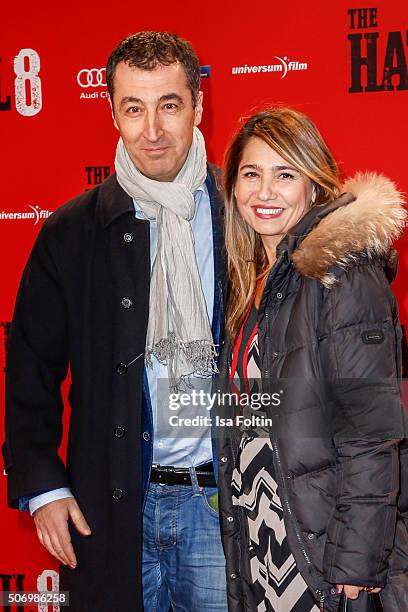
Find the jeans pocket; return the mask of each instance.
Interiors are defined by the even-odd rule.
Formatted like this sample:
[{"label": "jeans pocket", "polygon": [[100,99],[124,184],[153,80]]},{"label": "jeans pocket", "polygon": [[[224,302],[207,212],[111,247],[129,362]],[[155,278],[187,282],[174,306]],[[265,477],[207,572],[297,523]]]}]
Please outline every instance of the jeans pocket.
[{"label": "jeans pocket", "polygon": [[201,497],[203,504],[205,508],[210,514],[216,518],[220,517],[219,516],[218,501],[218,493],[217,489],[211,488],[204,488],[201,493]]}]

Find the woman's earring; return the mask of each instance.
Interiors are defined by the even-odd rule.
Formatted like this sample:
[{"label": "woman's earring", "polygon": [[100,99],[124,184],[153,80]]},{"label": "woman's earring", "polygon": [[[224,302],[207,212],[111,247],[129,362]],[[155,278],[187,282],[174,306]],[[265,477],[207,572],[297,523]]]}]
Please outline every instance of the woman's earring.
[{"label": "woman's earring", "polygon": [[316,194],[315,187],[312,188],[311,205],[314,205],[316,198]]}]

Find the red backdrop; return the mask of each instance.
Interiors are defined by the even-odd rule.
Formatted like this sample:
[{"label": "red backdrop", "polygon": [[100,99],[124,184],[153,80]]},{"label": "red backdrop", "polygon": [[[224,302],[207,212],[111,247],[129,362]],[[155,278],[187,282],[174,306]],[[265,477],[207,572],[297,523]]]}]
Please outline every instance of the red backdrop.
[{"label": "red backdrop", "polygon": [[[11,318],[20,275],[35,238],[45,218],[61,204],[98,182],[111,171],[117,138],[107,102],[103,68],[110,52],[124,36],[142,29],[170,30],[192,41],[207,77],[203,78],[205,113],[202,125],[210,160],[221,164],[224,150],[241,117],[270,103],[287,103],[312,116],[336,155],[345,178],[359,170],[373,170],[389,176],[404,193],[408,190],[406,166],[408,79],[408,6],[406,0],[378,0],[370,4],[360,0],[269,2],[214,2],[178,5],[160,0],[150,9],[128,0],[117,3],[89,0],[78,7],[45,2],[17,4],[9,2],[2,4],[0,26],[0,123],[2,166],[0,217],[0,323],[4,333]],[[18,585],[30,591],[36,588],[37,575],[45,569],[54,570],[58,567],[38,543],[30,516],[6,509],[6,477],[0,478],[0,590],[14,590]],[[408,323],[408,297],[404,287],[408,280],[408,238],[400,240],[400,272],[394,288],[398,298],[402,322]],[[0,343],[0,410],[3,415],[3,400],[5,351]]]}]

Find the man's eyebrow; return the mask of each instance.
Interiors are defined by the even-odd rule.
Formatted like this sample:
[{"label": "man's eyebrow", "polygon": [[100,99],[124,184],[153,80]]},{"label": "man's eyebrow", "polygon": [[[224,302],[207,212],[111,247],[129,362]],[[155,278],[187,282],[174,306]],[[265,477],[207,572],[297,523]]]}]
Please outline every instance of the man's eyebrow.
[{"label": "man's eyebrow", "polygon": [[[159,98],[158,103],[169,102],[167,101],[176,100],[180,105],[184,105],[184,101],[181,96],[174,92],[164,95]],[[131,96],[127,96],[121,99],[120,106],[121,108],[125,105],[129,103],[135,104],[139,104],[143,105],[144,103],[142,99],[135,97]]]},{"label": "man's eyebrow", "polygon": [[159,102],[164,102],[172,100],[177,100],[179,104],[184,105],[184,101],[181,96],[176,93],[168,93],[170,94],[166,94],[160,97]]},{"label": "man's eyebrow", "polygon": [[127,97],[122,98],[120,103],[120,107],[122,107],[127,104],[130,103],[139,104],[143,104],[142,100],[138,98],[130,96],[125,96]]}]

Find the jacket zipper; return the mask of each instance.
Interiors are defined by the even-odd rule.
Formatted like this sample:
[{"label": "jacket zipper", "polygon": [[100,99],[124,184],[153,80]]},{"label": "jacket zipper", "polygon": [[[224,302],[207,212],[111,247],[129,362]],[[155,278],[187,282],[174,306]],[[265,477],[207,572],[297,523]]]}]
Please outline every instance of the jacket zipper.
[{"label": "jacket zipper", "polygon": [[[289,516],[292,519],[292,523],[294,527],[296,537],[305,560],[309,567],[313,568],[313,565],[307,552],[305,547],[296,521],[293,515],[284,486],[282,490],[283,496],[283,501]],[[277,461],[281,478],[283,483],[285,482],[285,478],[278,447],[276,440],[272,440],[272,445]],[[324,608],[325,594],[319,589],[314,589],[319,601],[319,608],[320,612],[324,612]],[[269,317],[268,310],[266,306],[264,316],[265,321],[268,321]],[[264,369],[264,375],[266,379],[269,375],[269,371]],[[284,253],[279,257],[279,261],[284,258]],[[272,320],[272,323],[277,315],[277,310]]]},{"label": "jacket zipper", "polygon": [[325,597],[322,591],[318,589],[315,591],[319,598],[319,608],[320,612],[324,612],[324,603]]},{"label": "jacket zipper", "polygon": [[[266,308],[264,316],[265,321],[268,321],[269,317],[269,313],[268,312]],[[267,370],[265,370],[264,375],[266,379],[267,380],[269,376],[269,371]]]},{"label": "jacket zipper", "polygon": [[[283,501],[286,508],[289,516],[292,520],[292,523],[294,527],[296,537],[300,547],[302,553],[308,565],[313,568],[312,563],[304,545],[297,523],[293,516],[291,507],[284,486],[282,490],[283,497]],[[280,456],[279,450],[275,439],[272,442],[273,448],[277,461],[282,481],[283,483],[285,479],[281,461]],[[320,612],[324,612],[324,606],[325,596],[323,592],[319,589],[315,589],[315,592],[319,599],[319,608]]]}]

